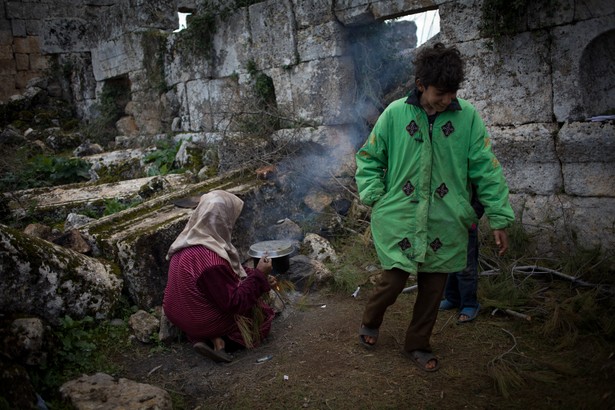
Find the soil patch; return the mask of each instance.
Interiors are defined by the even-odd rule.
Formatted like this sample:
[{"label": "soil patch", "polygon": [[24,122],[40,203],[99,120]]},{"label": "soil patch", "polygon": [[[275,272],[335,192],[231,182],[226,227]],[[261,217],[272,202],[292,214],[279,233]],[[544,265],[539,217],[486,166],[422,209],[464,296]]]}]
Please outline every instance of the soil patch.
[{"label": "soil patch", "polygon": [[[441,409],[600,408],[615,408],[613,389],[615,377],[614,343],[606,345],[599,337],[584,336],[572,349],[554,349],[553,344],[538,334],[534,323],[483,311],[474,322],[457,326],[455,311],[440,312],[431,344],[441,363],[440,371],[427,373],[412,365],[402,353],[403,340],[416,294],[401,294],[396,304],[387,311],[376,350],[368,351],[359,344],[357,332],[369,289],[362,289],[357,298],[323,291],[306,296],[291,304],[276,318],[269,339],[258,348],[236,352],[234,362],[227,364],[217,364],[197,354],[188,343],[174,343],[167,349],[154,349],[150,346],[138,345],[135,350],[117,358],[124,370],[118,376],[163,387],[173,395],[175,409],[286,409],[306,408],[329,409],[360,409],[435,408]],[[258,359],[272,355],[270,360],[258,363]],[[496,380],[502,380],[504,388],[498,389]]]}]

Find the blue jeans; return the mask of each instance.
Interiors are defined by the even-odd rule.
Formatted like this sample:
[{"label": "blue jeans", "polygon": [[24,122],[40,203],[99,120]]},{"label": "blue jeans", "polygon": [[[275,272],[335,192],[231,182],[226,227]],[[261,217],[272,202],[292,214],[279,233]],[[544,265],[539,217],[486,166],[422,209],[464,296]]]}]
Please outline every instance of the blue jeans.
[{"label": "blue jeans", "polygon": [[477,298],[478,272],[478,259],[479,251],[478,228],[471,228],[468,232],[467,265],[465,269],[461,271],[447,274],[448,276],[444,294],[446,299],[460,309],[466,307],[476,308],[479,304]]}]

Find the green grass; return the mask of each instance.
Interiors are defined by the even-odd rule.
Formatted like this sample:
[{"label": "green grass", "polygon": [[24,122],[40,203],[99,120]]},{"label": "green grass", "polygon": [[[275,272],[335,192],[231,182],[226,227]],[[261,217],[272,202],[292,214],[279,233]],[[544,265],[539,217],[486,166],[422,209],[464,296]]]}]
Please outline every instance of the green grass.
[{"label": "green grass", "polygon": [[121,368],[111,360],[121,349],[129,348],[129,330],[126,324],[119,326],[113,325],[106,321],[100,322],[90,317],[76,320],[66,315],[61,321],[59,326],[53,329],[48,342],[54,347],[49,349],[50,355],[46,364],[34,370],[30,374],[34,386],[41,395],[57,401],[58,389],[62,384],[83,374],[89,374],[97,372],[112,374],[119,372]]}]

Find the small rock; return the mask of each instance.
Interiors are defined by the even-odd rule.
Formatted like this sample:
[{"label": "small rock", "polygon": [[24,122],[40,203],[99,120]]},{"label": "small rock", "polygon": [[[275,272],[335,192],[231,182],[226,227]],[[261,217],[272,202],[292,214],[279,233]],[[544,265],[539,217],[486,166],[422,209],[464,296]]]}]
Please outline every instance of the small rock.
[{"label": "small rock", "polygon": [[38,398],[30,379],[26,368],[18,364],[3,360],[0,360],[0,396],[6,404],[2,408],[13,409],[37,409]]},{"label": "small rock", "polygon": [[45,333],[45,329],[42,321],[38,318],[21,318],[13,321],[11,325],[11,332],[15,339],[12,345],[12,352],[13,358],[19,358],[22,363],[36,366],[45,363],[46,359],[46,352],[43,351],[43,345]]},{"label": "small rock", "polygon": [[128,379],[121,378],[117,380],[108,374],[102,373],[97,373],[91,376],[85,375],[77,379],[65,383],[60,387],[60,392],[65,399],[69,400],[76,409],[119,409],[132,410],[143,409],[172,410],[172,401],[168,392],[158,387],[133,381]]},{"label": "small rock", "polygon": [[333,199],[328,193],[321,191],[311,191],[304,199],[304,203],[312,210],[315,212],[320,212],[324,210],[328,206],[332,203]]},{"label": "small rock", "polygon": [[168,183],[165,178],[160,176],[156,176],[148,181],[147,183],[141,186],[138,193],[141,198],[146,199],[151,197],[160,192],[164,191],[167,186],[168,188]]},{"label": "small rock", "polygon": [[268,238],[284,240],[298,241],[302,240],[303,236],[303,231],[299,225],[287,218],[283,218],[285,219],[280,220],[274,225],[270,226],[267,230],[267,234]]},{"label": "small rock", "polygon": [[139,310],[129,318],[129,322],[128,323],[133,332],[135,337],[141,342],[146,343],[151,343],[152,339],[151,340],[152,335],[156,334],[159,330],[160,321],[154,316],[142,310]]},{"label": "small rock", "polygon": [[0,145],[13,146],[21,145],[26,141],[25,137],[21,134],[19,130],[14,127],[10,125],[0,132]]},{"label": "small rock", "polygon": [[64,223],[64,230],[65,232],[70,230],[79,228],[95,220],[95,219],[84,215],[73,213],[69,213]]},{"label": "small rock", "polygon": [[71,229],[52,241],[54,243],[82,254],[91,254],[92,248],[86,239],[85,239],[78,229]]},{"label": "small rock", "polygon": [[53,235],[52,234],[52,228],[48,226],[38,223],[33,223],[28,225],[27,225],[23,232],[28,235],[36,237],[41,239],[48,240],[52,240]]},{"label": "small rock", "polygon": [[175,340],[178,340],[181,334],[181,330],[170,322],[162,310],[161,314],[160,323],[159,339],[162,343],[168,344]]},{"label": "small rock", "polygon": [[324,262],[329,261],[333,262],[337,262],[338,258],[335,251],[328,240],[314,233],[310,233],[305,236],[303,243],[306,247],[310,249],[309,257],[318,261]]},{"label": "small rock", "polygon": [[289,279],[296,285],[299,290],[303,290],[306,285],[310,284],[313,286],[317,287],[328,280],[332,278],[333,274],[322,262],[314,260],[304,255],[298,255],[290,258]]},{"label": "small rock", "polygon": [[77,157],[82,157],[99,154],[104,151],[102,147],[98,144],[87,141],[80,145],[73,151],[73,155]]}]

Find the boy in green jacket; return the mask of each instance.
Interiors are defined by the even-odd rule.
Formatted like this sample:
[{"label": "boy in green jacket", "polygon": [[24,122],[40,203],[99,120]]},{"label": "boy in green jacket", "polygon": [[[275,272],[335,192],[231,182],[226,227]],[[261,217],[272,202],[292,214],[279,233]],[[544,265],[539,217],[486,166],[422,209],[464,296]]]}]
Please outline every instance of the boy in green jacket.
[{"label": "boy in green jacket", "polygon": [[508,188],[499,163],[491,150],[490,139],[483,122],[476,110],[470,103],[455,96],[464,77],[462,58],[458,49],[439,44],[420,52],[415,61],[416,88],[408,97],[393,102],[381,114],[368,139],[356,155],[356,181],[362,202],[372,207],[371,228],[376,250],[383,269],[380,281],[366,305],[359,334],[360,342],[369,349],[375,346],[386,309],[393,304],[403,289],[410,274],[417,276],[418,291],[411,322],[407,330],[404,346],[405,353],[423,370],[434,371],[439,368],[439,361],[432,353],[430,339],[448,273],[462,271],[467,265],[468,228],[479,221],[470,203],[473,185],[487,217],[501,255],[509,248],[506,229],[515,219],[508,197]]}]

